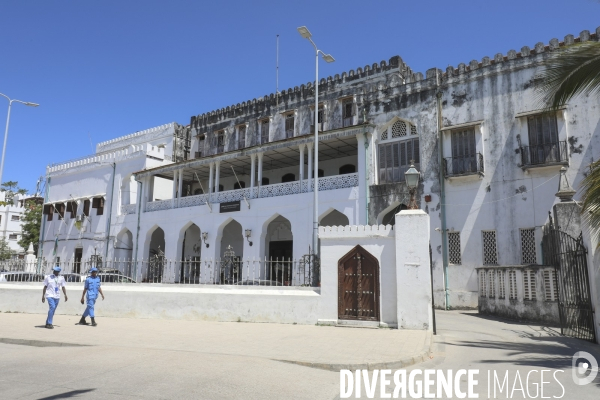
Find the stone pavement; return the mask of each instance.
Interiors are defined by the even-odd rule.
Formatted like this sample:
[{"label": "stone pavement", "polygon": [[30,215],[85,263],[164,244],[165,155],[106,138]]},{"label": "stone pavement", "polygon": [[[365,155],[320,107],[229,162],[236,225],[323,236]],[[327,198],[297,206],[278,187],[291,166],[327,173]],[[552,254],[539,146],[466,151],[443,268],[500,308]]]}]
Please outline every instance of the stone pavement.
[{"label": "stone pavement", "polygon": [[80,317],[61,315],[55,316],[55,330],[43,329],[45,316],[37,314],[0,313],[0,343],[5,339],[18,339],[25,344],[32,340],[34,345],[42,345],[44,341],[72,344],[195,352],[257,357],[337,371],[344,369],[398,368],[420,362],[428,357],[432,335],[424,331],[300,325],[166,320],[113,318],[97,318],[98,327],[76,325]]}]

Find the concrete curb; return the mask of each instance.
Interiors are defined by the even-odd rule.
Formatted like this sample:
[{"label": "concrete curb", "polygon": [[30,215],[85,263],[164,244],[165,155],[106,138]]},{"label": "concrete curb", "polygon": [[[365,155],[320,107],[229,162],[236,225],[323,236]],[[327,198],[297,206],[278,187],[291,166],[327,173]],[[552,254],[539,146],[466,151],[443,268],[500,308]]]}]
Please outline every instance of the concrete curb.
[{"label": "concrete curb", "polygon": [[350,370],[358,370],[358,369],[371,371],[377,369],[399,369],[404,368],[429,360],[433,352],[434,341],[432,332],[427,332],[426,343],[423,347],[423,351],[416,356],[408,357],[395,361],[351,364],[325,363],[317,363],[289,360],[272,359],[273,361],[277,361],[330,371],[338,372],[343,369]]}]

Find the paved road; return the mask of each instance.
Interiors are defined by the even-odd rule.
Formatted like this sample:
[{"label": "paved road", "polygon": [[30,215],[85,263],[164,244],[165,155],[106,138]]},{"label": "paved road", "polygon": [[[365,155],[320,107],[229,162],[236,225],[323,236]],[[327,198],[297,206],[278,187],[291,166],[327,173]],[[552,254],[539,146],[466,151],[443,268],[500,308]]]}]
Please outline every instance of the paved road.
[{"label": "paved road", "polygon": [[[61,325],[52,331],[38,328],[40,315],[0,314],[0,391],[2,399],[103,398],[197,398],[216,399],[233,398],[256,399],[339,399],[340,373],[273,360],[275,358],[318,359],[322,362],[346,362],[351,360],[347,354],[370,354],[362,360],[372,361],[377,357],[385,359],[386,353],[377,349],[386,348],[395,357],[413,351],[409,336],[400,331],[390,330],[259,324],[117,319],[102,319],[96,328],[75,326],[76,317],[60,316],[56,322]],[[494,368],[503,374],[508,369],[512,385],[515,372],[519,371],[524,380],[531,369],[566,370],[560,377],[566,392],[564,399],[598,399],[600,395],[600,377],[590,385],[580,387],[573,384],[571,378],[571,357],[576,351],[584,350],[594,354],[600,361],[600,346],[561,337],[551,328],[519,324],[483,318],[474,313],[456,312],[438,312],[438,337],[433,358],[412,368],[454,369],[475,368],[480,370],[480,398],[487,398],[486,370]],[[544,396],[561,395],[560,386],[547,387]],[[519,391],[511,398],[524,398]],[[58,346],[62,342],[78,346]],[[17,345],[6,339],[18,339]]]}]

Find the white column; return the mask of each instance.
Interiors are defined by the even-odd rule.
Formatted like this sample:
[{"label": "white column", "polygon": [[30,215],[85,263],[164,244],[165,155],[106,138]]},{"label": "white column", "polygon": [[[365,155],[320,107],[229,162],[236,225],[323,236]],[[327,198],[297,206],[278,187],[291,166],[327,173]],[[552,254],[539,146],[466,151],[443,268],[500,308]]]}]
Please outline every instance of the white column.
[{"label": "white column", "polygon": [[210,163],[209,174],[208,192],[208,196],[209,202],[211,201],[211,197],[213,185],[214,167],[214,163]]},{"label": "white column", "polygon": [[215,179],[214,192],[215,194],[219,192],[219,187],[220,169],[220,161],[216,161],[215,170]]},{"label": "white column", "polygon": [[250,183],[251,193],[251,197],[254,197],[254,193],[253,189],[255,185],[255,179],[256,159],[256,154],[252,154],[251,157],[251,167],[250,178],[251,182]]},{"label": "white column", "polygon": [[302,185],[304,177],[304,149],[305,145],[303,144],[299,146],[299,180],[301,185]]},{"label": "white column", "polygon": [[312,173],[312,150],[313,144],[309,143],[305,146],[307,146],[308,163],[307,180],[307,191],[309,192],[313,191],[311,189],[311,184],[313,176]]},{"label": "white column", "polygon": [[183,192],[182,194],[183,188],[183,169],[181,169],[180,171],[179,169],[179,173],[178,190],[178,196],[179,198],[183,197]]},{"label": "white column", "polygon": [[432,306],[431,277],[429,261],[429,254],[430,226],[429,215],[422,210],[404,210],[394,216],[396,220],[395,227],[396,266],[397,302],[397,320],[399,329],[432,330]]},{"label": "white column", "polygon": [[257,176],[258,184],[258,197],[260,197],[260,192],[262,184],[263,161],[263,153],[258,153],[258,172]]},{"label": "white column", "polygon": [[172,193],[172,199],[174,200],[176,198],[178,181],[179,173],[178,169],[177,171],[176,169],[173,173]]},{"label": "white column", "polygon": [[367,225],[367,194],[366,165],[365,136],[363,132],[356,135],[357,143],[357,155],[358,161],[357,165],[358,179],[358,214],[358,225]]}]

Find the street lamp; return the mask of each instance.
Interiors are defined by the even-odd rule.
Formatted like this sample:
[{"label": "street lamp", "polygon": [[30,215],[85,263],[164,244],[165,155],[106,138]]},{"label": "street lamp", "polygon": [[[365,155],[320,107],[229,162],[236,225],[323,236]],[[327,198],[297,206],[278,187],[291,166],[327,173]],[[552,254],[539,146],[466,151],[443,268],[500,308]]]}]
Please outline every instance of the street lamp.
[{"label": "street lamp", "polygon": [[[311,38],[311,32],[304,26],[296,28],[302,37],[310,41],[315,50],[316,62],[315,94],[314,135],[314,170],[313,174],[314,186],[314,205],[313,228],[313,254],[318,255],[317,251],[318,247],[318,87],[319,83],[318,76],[318,68],[319,54],[320,52],[324,60],[328,63],[334,62],[335,60],[330,54],[326,54],[318,49],[316,45]],[[309,171],[309,177],[311,172]]]},{"label": "street lamp", "polygon": [[415,196],[420,177],[420,173],[414,166],[414,160],[411,160],[411,165],[409,169],[405,173],[405,178],[407,186],[409,189],[410,197],[410,201],[408,209],[418,209]]},{"label": "street lamp", "polygon": [[7,119],[4,138],[4,142],[2,150],[2,156],[0,164],[0,185],[2,181],[3,168],[5,157],[5,153],[7,144],[7,140],[11,109],[12,103],[15,102],[21,103],[27,106],[36,107],[40,105],[35,103],[30,102],[26,102],[19,100],[15,99],[11,99],[7,96],[1,93],[0,95],[4,97],[9,100],[9,103]]}]

